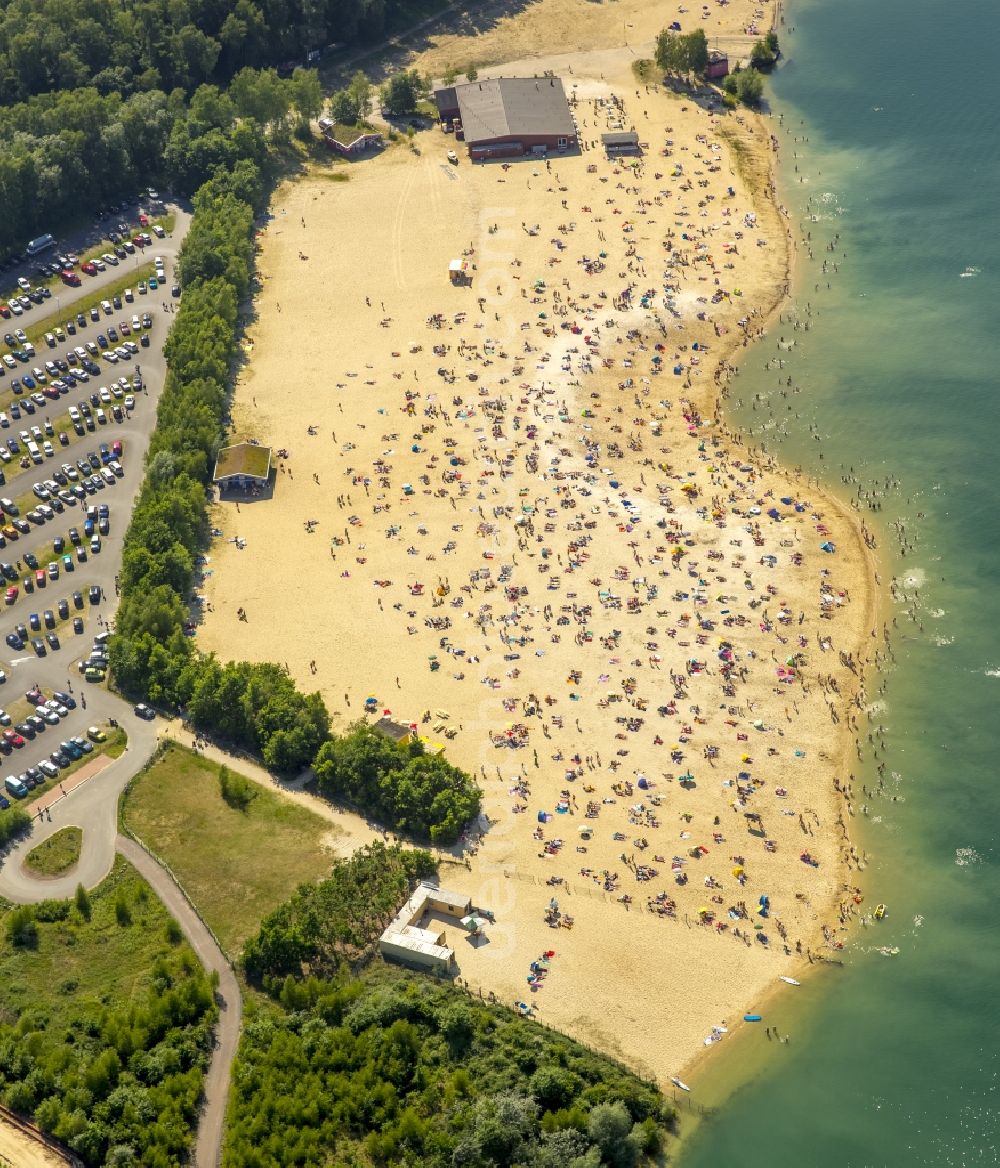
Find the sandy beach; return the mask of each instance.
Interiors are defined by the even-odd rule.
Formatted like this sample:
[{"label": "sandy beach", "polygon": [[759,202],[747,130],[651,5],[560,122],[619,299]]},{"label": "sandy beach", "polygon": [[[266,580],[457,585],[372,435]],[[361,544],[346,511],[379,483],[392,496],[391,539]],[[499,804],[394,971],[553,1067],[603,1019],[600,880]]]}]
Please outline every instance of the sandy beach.
[{"label": "sandy beach", "polygon": [[[198,645],[221,656],[284,662],[301,687],[322,692],[339,728],[373,710],[407,723],[481,780],[487,817],[441,880],[494,910],[497,922],[479,942],[451,933],[462,981],[505,1002],[528,1001],[540,1018],[668,1084],[788,976],[835,954],[852,901],[852,735],[875,618],[871,557],[849,511],[800,477],[756,461],[722,423],[719,397],[745,343],[787,327],[772,318],[788,282],[789,246],[781,213],[767,189],[768,123],[749,114],[717,115],[631,76],[631,53],[609,48],[631,13],[648,39],[671,17],[621,5],[571,53],[481,71],[514,76],[550,67],[563,78],[587,147],[578,155],[482,165],[445,160],[453,141],[435,128],[350,167],[346,183],[321,170],[280,189],[260,236],[260,289],[234,405],[234,433],[284,450],[272,498],[217,504]],[[562,44],[543,23],[566,20],[565,0],[543,0],[511,20],[532,43]],[[638,130],[644,158],[613,163],[590,144],[614,128]],[[719,9],[730,31],[740,32],[753,7]],[[543,981],[528,985],[530,962],[554,950]],[[469,282],[453,287],[447,268],[456,257],[467,261]],[[420,68],[459,58],[453,45],[432,49]]]}]

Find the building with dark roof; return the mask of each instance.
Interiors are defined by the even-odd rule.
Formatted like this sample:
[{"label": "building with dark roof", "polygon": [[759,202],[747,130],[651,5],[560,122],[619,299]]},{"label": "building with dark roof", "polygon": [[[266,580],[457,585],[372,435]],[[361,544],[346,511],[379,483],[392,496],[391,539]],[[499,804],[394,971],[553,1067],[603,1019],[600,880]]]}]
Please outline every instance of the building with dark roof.
[{"label": "building with dark roof", "polygon": [[633,155],[642,155],[638,133],[630,131],[628,132],[615,132],[605,133],[601,135],[602,144],[608,157],[615,157],[628,154]]},{"label": "building with dark roof", "polygon": [[434,95],[442,121],[454,129],[457,139],[466,142],[472,160],[546,154],[549,150],[564,152],[578,147],[577,127],[560,78],[544,76],[536,78],[500,78],[473,82],[436,91]]}]

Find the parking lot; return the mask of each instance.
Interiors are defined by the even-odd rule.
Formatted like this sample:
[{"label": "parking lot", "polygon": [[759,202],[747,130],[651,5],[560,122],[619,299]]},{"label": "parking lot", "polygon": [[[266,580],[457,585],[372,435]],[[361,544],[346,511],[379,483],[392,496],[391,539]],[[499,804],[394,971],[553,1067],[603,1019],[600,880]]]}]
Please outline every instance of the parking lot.
[{"label": "parking lot", "polygon": [[[23,773],[58,752],[61,741],[86,740],[88,726],[114,718],[136,722],[126,705],[103,688],[104,641],[114,616],[123,537],[142,478],[144,460],[165,375],[163,347],[177,299],[171,295],[177,253],[189,222],[187,213],[172,207],[173,231],[101,270],[81,274],[78,287],[60,282],[20,314],[0,322],[7,343],[0,345],[4,374],[0,379],[0,571],[3,593],[0,621],[5,656],[0,693],[0,752],[11,755],[0,760],[5,772]],[[147,278],[155,254],[162,262],[160,286],[152,289]],[[44,715],[44,701],[54,701],[57,725]],[[43,698],[43,710],[27,712],[35,692]],[[75,708],[52,697],[58,691],[76,702]],[[25,725],[35,730],[34,739],[21,731]],[[11,725],[3,725],[8,711],[15,713]],[[35,353],[23,359],[26,341]],[[15,290],[2,279],[4,294]],[[12,302],[2,293],[0,305]]]}]

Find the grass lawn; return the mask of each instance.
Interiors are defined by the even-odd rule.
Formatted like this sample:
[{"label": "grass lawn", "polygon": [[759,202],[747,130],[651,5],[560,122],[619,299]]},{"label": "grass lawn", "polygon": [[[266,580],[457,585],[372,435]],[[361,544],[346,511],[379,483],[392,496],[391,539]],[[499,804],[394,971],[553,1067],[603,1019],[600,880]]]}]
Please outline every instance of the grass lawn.
[{"label": "grass lawn", "polygon": [[73,868],[79,860],[83,833],[79,827],[66,827],[57,832],[31,851],[25,861],[26,866],[35,873],[44,876],[59,876]]},{"label": "grass lawn", "polygon": [[[12,946],[7,939],[6,914],[0,924],[4,939],[0,951],[0,984],[4,985],[3,1022],[8,1022],[27,1010],[36,1022],[44,1015],[45,1029],[55,1037],[78,1028],[82,1019],[98,1015],[105,1005],[125,1006],[143,999],[152,979],[156,959],[187,946],[170,942],[167,935],[169,915],[143,879],[119,856],[109,877],[90,894],[91,920],[85,923],[72,905],[65,920],[45,921],[45,907],[39,910],[37,946],[22,948]],[[128,904],[132,922],[125,926],[118,923],[114,904],[120,895]]]},{"label": "grass lawn", "polygon": [[238,953],[244,940],[256,930],[262,918],[290,895],[299,884],[328,875],[332,858],[327,846],[335,827],[310,811],[254,783],[249,783],[249,801],[242,811],[222,799],[218,765],[176,744],[168,743],[152,764],[133,781],[122,802],[123,823],[169,865],[231,956]]}]

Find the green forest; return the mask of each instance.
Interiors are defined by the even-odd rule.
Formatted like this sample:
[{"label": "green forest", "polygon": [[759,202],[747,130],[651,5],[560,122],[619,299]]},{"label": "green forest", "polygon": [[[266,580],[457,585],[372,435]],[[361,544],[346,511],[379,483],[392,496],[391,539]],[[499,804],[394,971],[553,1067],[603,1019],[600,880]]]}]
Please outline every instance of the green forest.
[{"label": "green forest", "polygon": [[359,978],[290,980],[282,987],[279,1004],[265,1002],[249,1008],[233,1076],[227,1141],[223,1157],[224,1168],[253,1168],[392,1165],[438,1168],[523,1166],[527,1168],[632,1168],[653,1163],[674,1123],[674,1112],[659,1091],[611,1060],[506,1009],[473,999],[458,988],[378,965]]},{"label": "green forest", "polygon": [[88,1166],[138,1164],[166,1168],[184,1162],[192,1140],[217,1012],[211,982],[164,908],[134,871],[119,860],[111,876],[90,895],[80,887],[74,901],[50,901],[8,910],[1,920],[0,975],[4,989],[0,1021],[0,1098],[7,1107],[27,1117],[75,1151]]},{"label": "green forest", "polygon": [[190,196],[221,166],[231,168],[245,157],[266,170],[268,145],[304,128],[320,111],[323,101],[316,71],[305,67],[312,52],[378,38],[394,15],[407,11],[405,0],[239,0],[231,5],[199,0],[15,0],[0,7],[0,199],[5,211],[0,233],[0,260],[20,254],[27,239],[71,222],[153,183]]}]

